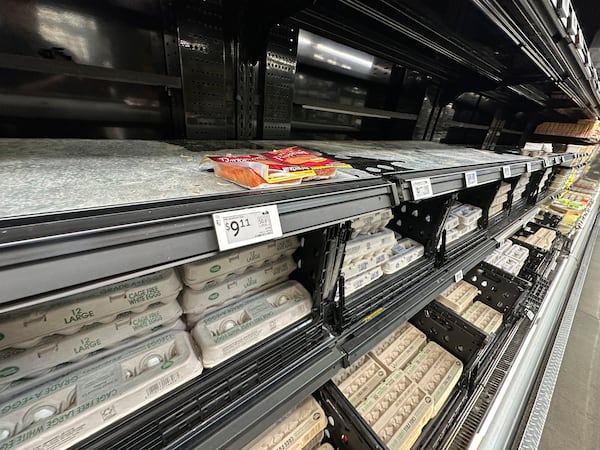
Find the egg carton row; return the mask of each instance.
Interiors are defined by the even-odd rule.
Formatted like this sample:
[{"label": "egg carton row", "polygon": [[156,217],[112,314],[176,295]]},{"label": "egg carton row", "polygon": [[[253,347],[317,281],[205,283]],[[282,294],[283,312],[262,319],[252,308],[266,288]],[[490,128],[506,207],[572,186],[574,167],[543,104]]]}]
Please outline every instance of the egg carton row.
[{"label": "egg carton row", "polygon": [[525,247],[515,244],[513,244],[509,241],[505,241],[502,245],[484,260],[486,262],[505,271],[505,272],[517,276],[525,263],[529,255],[529,250]]},{"label": "egg carton row", "polygon": [[477,222],[476,221],[469,224],[470,225],[459,224],[459,226],[446,232],[446,243],[448,244],[453,242],[474,231],[478,228]]},{"label": "egg carton row", "polygon": [[362,235],[350,240],[346,242],[344,257],[344,263],[350,263],[380,253],[384,253],[390,251],[397,243],[397,239],[395,233],[391,230],[385,229],[379,232],[367,235]]},{"label": "egg carton row", "polygon": [[476,301],[465,311],[460,315],[465,319],[481,330],[488,334],[495,334],[501,327],[503,320],[503,314],[487,305],[481,302]]},{"label": "egg carton row", "polygon": [[[343,280],[343,291],[346,298],[360,290],[366,287],[377,280],[382,277],[384,273],[382,267],[383,266],[377,266],[352,278],[346,279]],[[340,292],[340,288],[336,294],[336,298],[339,298]]]},{"label": "egg carton row", "polygon": [[352,220],[351,225],[352,232],[351,233],[351,239],[363,234],[372,234],[381,231],[389,222],[394,217],[391,209],[387,208]]},{"label": "egg carton row", "polygon": [[39,385],[0,405],[0,447],[13,449],[64,448],[71,446],[196,377],[202,372],[203,368],[188,333],[181,330],[154,335],[134,346],[125,349],[45,384]]},{"label": "egg carton row", "polygon": [[436,300],[459,314],[461,314],[472,305],[479,292],[478,288],[464,280],[460,280],[454,283],[436,297]]},{"label": "egg carton row", "polygon": [[548,229],[541,226],[536,232],[526,237],[524,236],[518,236],[515,238],[521,240],[524,242],[545,251],[549,251],[552,247],[554,241],[557,235],[555,230]]}]

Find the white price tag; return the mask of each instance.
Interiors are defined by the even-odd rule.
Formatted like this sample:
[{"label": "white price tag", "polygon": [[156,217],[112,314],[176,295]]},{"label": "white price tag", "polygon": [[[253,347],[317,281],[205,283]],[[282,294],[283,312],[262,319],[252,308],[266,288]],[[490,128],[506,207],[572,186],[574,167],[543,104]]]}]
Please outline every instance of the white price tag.
[{"label": "white price tag", "polygon": [[213,214],[213,220],[219,246],[220,250],[226,250],[240,247],[277,238],[282,236],[282,230],[278,210],[276,204],[267,206],[230,211]]},{"label": "white price tag", "polygon": [[506,180],[506,178],[511,178],[512,174],[510,165],[508,165],[502,167],[503,176]]},{"label": "white price tag", "polygon": [[462,269],[455,273],[454,277],[454,281],[457,282],[463,279],[463,273]]},{"label": "white price tag", "polygon": [[432,187],[431,182],[429,178],[422,178],[410,180],[411,188],[414,200],[417,200],[432,197],[433,195]]},{"label": "white price tag", "polygon": [[561,156],[560,157],[560,163],[564,163],[565,161],[565,156],[563,155]]},{"label": "white price tag", "polygon": [[477,172],[475,171],[464,172],[465,180],[467,189],[468,188],[478,185]]},{"label": "white price tag", "polygon": [[532,168],[532,164],[531,162],[527,162],[526,165],[526,170],[529,174],[530,173],[534,170]]},{"label": "white price tag", "polygon": [[527,310],[526,314],[528,318],[532,323],[535,317],[534,313],[532,312],[533,311]]},{"label": "white price tag", "polygon": [[551,165],[549,161],[548,160],[544,158],[542,161],[543,163],[543,167],[546,168],[550,165]]}]

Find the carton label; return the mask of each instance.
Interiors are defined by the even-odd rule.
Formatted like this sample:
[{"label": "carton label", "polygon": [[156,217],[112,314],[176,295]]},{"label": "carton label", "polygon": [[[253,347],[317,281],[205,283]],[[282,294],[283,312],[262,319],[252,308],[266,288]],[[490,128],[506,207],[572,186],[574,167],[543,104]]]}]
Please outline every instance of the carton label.
[{"label": "carton label", "polygon": [[93,311],[83,311],[82,308],[75,308],[70,311],[71,312],[70,316],[63,318],[65,324],[70,324],[70,323],[79,321],[83,319],[88,319],[95,316]]}]

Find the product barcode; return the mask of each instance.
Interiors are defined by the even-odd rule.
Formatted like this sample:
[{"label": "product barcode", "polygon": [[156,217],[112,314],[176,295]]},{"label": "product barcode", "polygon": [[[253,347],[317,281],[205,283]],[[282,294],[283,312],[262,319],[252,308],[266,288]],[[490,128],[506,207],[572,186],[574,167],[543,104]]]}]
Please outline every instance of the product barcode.
[{"label": "product barcode", "polygon": [[161,379],[157,382],[153,384],[146,389],[146,396],[149,397],[154,396],[167,387],[179,381],[180,377],[178,372],[174,374],[170,375]]}]

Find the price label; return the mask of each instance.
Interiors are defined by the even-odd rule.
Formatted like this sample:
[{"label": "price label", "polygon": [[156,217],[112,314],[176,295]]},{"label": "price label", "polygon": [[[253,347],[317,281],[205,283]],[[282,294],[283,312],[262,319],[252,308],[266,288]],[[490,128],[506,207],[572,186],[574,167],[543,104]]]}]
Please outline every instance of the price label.
[{"label": "price label", "polygon": [[511,178],[512,174],[510,165],[508,165],[502,167],[503,176],[506,180],[506,178]]},{"label": "price label", "polygon": [[463,273],[462,269],[455,273],[454,277],[454,281],[457,282],[463,279]]},{"label": "price label", "polygon": [[543,167],[546,168],[550,165],[550,162],[546,159],[545,158],[541,161],[543,162]]},{"label": "price label", "polygon": [[477,186],[478,182],[477,176],[477,172],[475,171],[468,171],[470,172],[465,172],[464,175],[467,189],[474,186]]},{"label": "price label", "polygon": [[527,162],[526,165],[526,170],[529,174],[530,173],[534,170],[532,168],[532,164],[531,162]]},{"label": "price label", "polygon": [[556,165],[557,165],[561,163],[562,161],[560,156],[556,157],[555,156],[554,163]]},{"label": "price label", "polygon": [[534,313],[532,312],[533,311],[527,310],[526,314],[528,318],[532,323],[535,317]]},{"label": "price label", "polygon": [[417,200],[432,197],[433,195],[432,187],[431,182],[429,178],[422,178],[410,180],[411,188],[414,200]]},{"label": "price label", "polygon": [[282,230],[278,210],[276,204],[267,206],[230,211],[213,214],[213,220],[219,246],[220,250],[226,250],[240,247],[277,238],[282,236]]},{"label": "price label", "polygon": [[566,158],[565,158],[564,154],[563,156],[560,156],[560,163],[564,163]]}]

